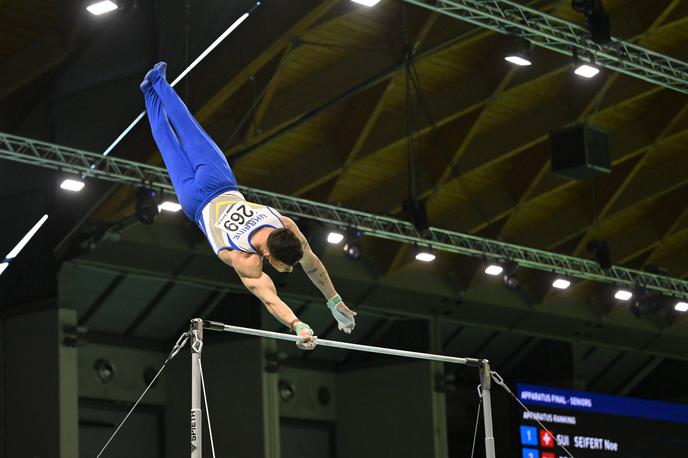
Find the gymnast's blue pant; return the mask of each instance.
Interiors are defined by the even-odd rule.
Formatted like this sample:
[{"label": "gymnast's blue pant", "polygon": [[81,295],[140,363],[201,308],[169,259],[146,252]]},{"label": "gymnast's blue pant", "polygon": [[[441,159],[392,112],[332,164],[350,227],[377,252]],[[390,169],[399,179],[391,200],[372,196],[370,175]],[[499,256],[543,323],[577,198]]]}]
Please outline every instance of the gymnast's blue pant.
[{"label": "gymnast's blue pant", "polygon": [[229,190],[238,190],[237,181],[223,153],[194,118],[172,87],[168,84],[163,73],[153,71],[150,75],[149,84],[142,86],[147,111],[153,136],[161,153],[179,201],[187,217],[198,223],[203,209],[212,198]]}]

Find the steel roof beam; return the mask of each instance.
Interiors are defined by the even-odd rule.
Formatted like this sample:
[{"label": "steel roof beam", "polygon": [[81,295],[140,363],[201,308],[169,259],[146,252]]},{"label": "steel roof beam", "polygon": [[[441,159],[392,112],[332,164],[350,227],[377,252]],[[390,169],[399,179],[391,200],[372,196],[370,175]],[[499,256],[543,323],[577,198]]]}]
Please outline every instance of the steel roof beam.
[{"label": "steel roof beam", "polygon": [[601,45],[591,41],[589,31],[578,25],[507,0],[404,0],[408,3],[473,24],[477,26],[505,34],[514,34],[527,39],[533,44],[571,57],[575,49],[580,60],[589,63],[593,61],[596,65],[671,89],[688,94],[688,63],[661,54],[613,37],[608,44]]},{"label": "steel roof beam", "polygon": [[[393,218],[306,200],[250,188],[240,187],[247,199],[277,208],[286,215],[314,219],[337,226],[358,228],[364,235],[410,244],[418,244],[438,250],[498,261],[512,260],[522,267],[568,275],[577,278],[616,284],[641,285],[664,294],[688,298],[688,281],[616,266],[606,271],[599,268],[596,262],[436,228],[431,228],[424,237],[419,234],[411,223]],[[126,185],[145,186],[170,192],[174,192],[166,169],[113,157],[104,158],[99,154],[11,135],[0,133],[0,158],[79,174],[86,172],[97,159],[102,159],[101,168],[90,170],[91,177]]]}]

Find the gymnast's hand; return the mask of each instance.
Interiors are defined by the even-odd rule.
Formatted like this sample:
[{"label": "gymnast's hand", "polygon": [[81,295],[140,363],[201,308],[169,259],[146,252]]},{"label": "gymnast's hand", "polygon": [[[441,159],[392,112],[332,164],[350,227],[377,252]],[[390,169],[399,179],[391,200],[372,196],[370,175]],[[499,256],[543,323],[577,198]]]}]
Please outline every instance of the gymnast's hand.
[{"label": "gymnast's hand", "polygon": [[339,302],[335,305],[330,307],[333,316],[338,323],[338,329],[346,334],[350,334],[353,330],[355,326],[355,317],[357,313],[353,311],[346,306],[344,302]]},{"label": "gymnast's hand", "polygon": [[317,336],[314,336],[311,327],[304,323],[299,323],[295,329],[296,334],[302,339],[296,342],[297,347],[304,350],[313,350],[317,344]]}]

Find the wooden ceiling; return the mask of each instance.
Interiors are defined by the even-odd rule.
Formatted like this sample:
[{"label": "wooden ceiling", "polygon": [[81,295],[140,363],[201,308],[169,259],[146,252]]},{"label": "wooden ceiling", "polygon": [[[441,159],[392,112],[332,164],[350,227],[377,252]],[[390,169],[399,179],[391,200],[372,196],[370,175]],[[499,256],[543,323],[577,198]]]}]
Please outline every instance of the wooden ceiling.
[{"label": "wooden ceiling", "polygon": [[[509,38],[393,0],[386,0],[374,8],[361,8],[342,1],[322,2],[245,66],[199,109],[197,115],[232,160],[240,184],[376,212],[402,216],[401,203],[408,194],[408,168],[406,110],[406,73],[403,62],[405,32],[411,45],[421,94],[411,93],[416,133],[419,196],[426,201],[431,225],[584,257],[588,240],[609,239],[615,263],[641,268],[650,265],[666,266],[672,275],[683,277],[688,273],[685,251],[688,234],[686,147],[688,143],[688,96],[605,70],[591,81],[573,76],[570,59],[544,50],[536,50],[533,67],[515,68],[502,59]],[[684,2],[637,2],[620,0],[604,2],[612,20],[613,35],[679,59],[688,58],[688,5]],[[579,121],[588,121],[611,132],[613,172],[593,181],[566,181],[551,174],[548,159],[548,132]],[[578,23],[583,19],[566,2],[531,1],[533,7]],[[407,257],[402,249],[388,267],[395,268]],[[242,111],[249,101],[255,109]]]}]

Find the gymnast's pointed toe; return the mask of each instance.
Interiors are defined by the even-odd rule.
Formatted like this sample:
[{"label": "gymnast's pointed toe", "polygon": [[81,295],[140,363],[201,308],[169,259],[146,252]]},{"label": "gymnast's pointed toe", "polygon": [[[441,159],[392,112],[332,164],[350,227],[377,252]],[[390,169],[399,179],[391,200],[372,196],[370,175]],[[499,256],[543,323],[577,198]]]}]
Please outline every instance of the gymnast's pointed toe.
[{"label": "gymnast's pointed toe", "polygon": [[150,70],[146,74],[143,81],[140,86],[142,91],[146,91],[148,87],[157,80],[161,78],[164,79],[166,78],[166,70],[167,64],[164,62],[159,62]]},{"label": "gymnast's pointed toe", "polygon": [[166,73],[167,63],[163,61],[156,63],[153,69],[159,72],[160,76],[162,76],[162,78],[166,78]]}]

